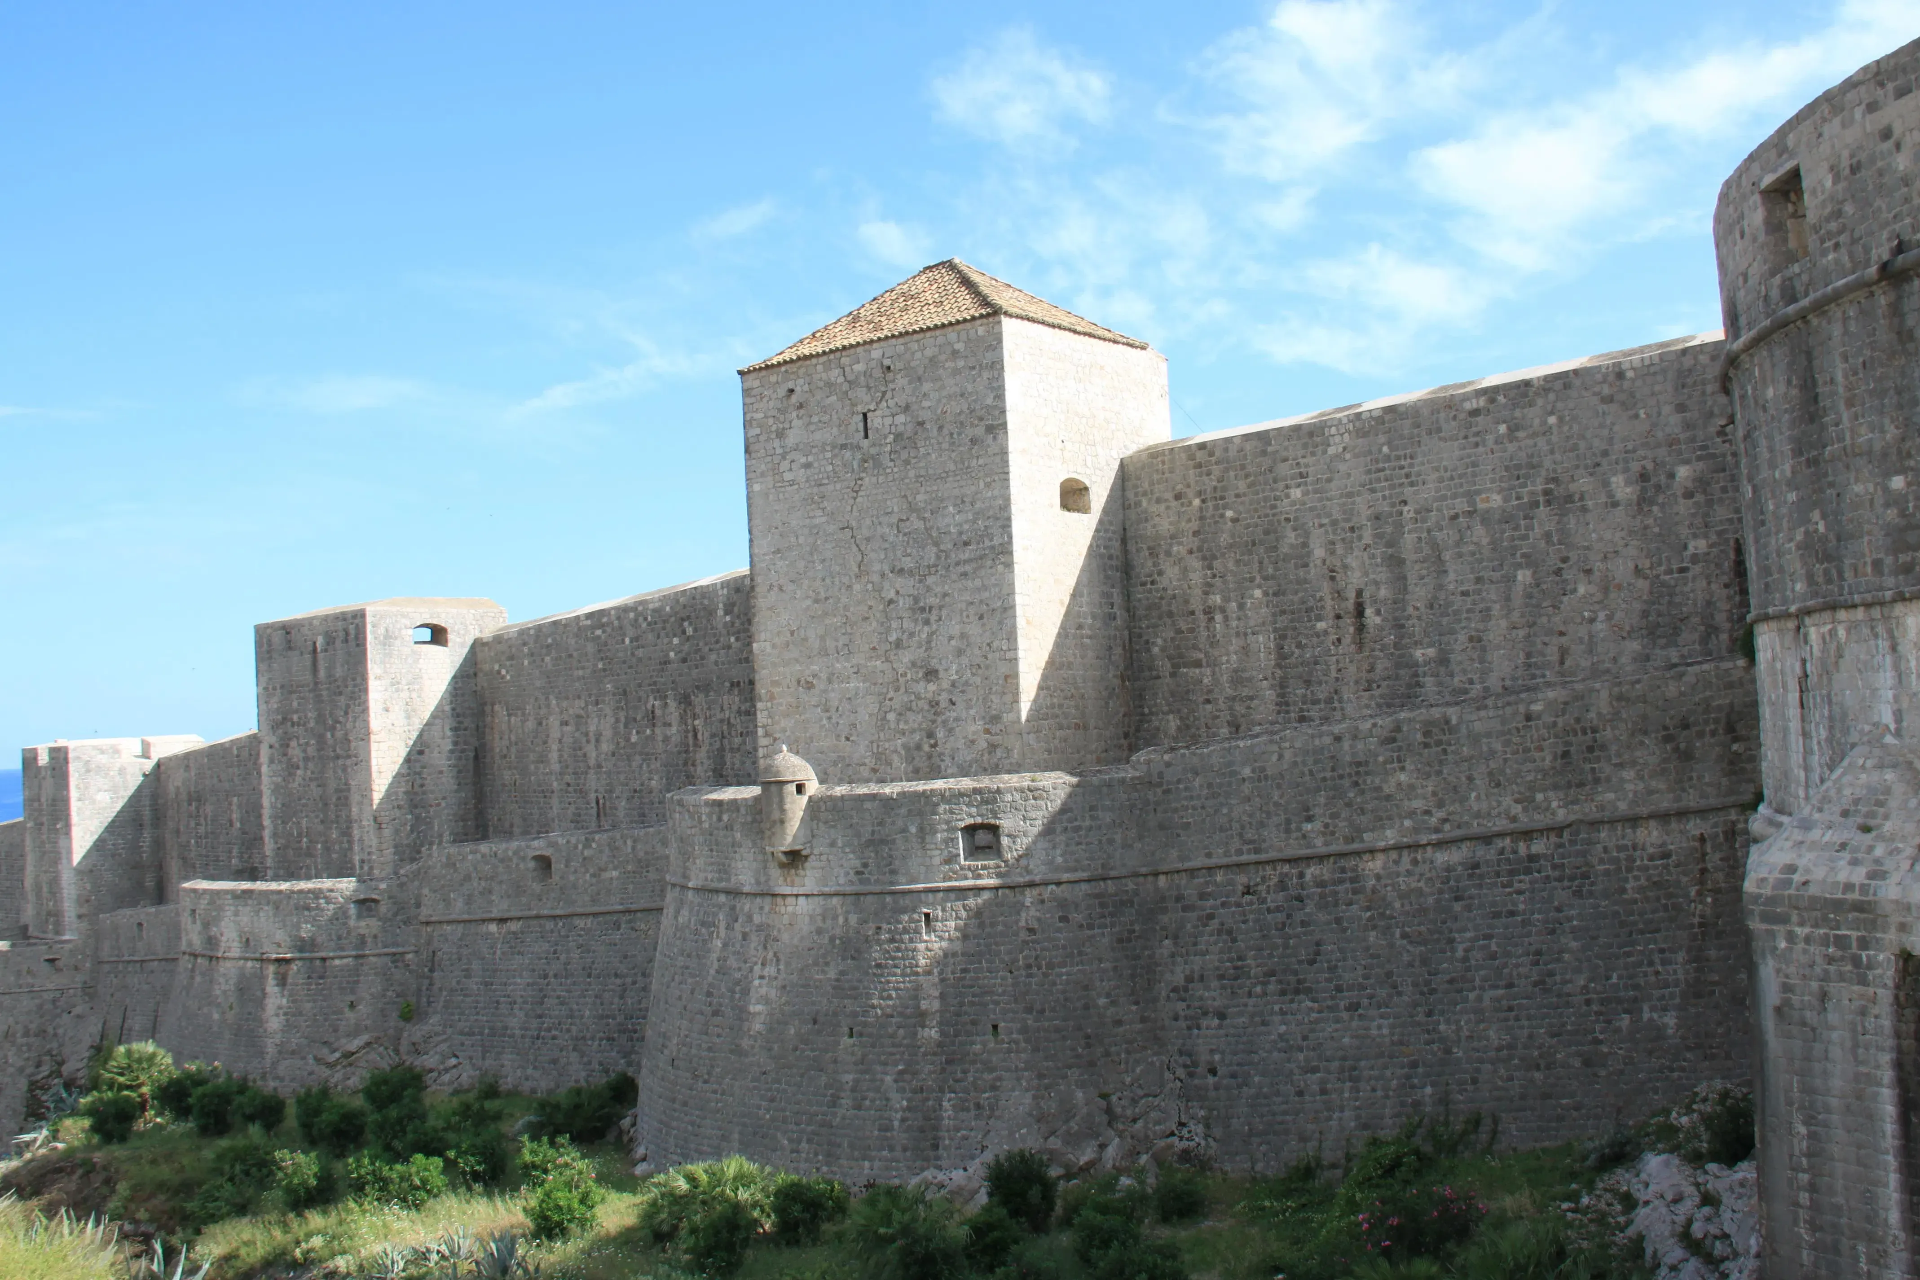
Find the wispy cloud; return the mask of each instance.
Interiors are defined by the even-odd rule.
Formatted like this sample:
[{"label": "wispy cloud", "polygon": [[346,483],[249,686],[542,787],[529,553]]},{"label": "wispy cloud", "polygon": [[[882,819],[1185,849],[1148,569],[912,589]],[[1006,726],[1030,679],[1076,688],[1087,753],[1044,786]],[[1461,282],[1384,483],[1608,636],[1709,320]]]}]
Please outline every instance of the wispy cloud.
[{"label": "wispy cloud", "polygon": [[689,376],[706,371],[720,362],[661,349],[648,338],[627,334],[627,341],[636,351],[634,358],[618,366],[599,369],[586,377],[557,383],[511,407],[510,416],[519,417],[553,412],[626,399],[643,392],[667,378]]},{"label": "wispy cloud", "polygon": [[1461,243],[1495,262],[1524,271],[1544,270],[1572,248],[1593,242],[1596,223],[1611,220],[1616,240],[1670,215],[1672,203],[1662,198],[1696,146],[1736,133],[1763,115],[1783,113],[1798,101],[1920,30],[1920,5],[1907,0],[1856,0],[1841,7],[1831,24],[1798,40],[1772,45],[1752,43],[1667,67],[1624,67],[1603,88],[1524,113],[1498,112],[1479,119],[1462,135],[1413,154],[1409,170],[1424,193],[1459,212],[1451,230]]},{"label": "wispy cloud", "polygon": [[1014,27],[1003,32],[991,43],[968,52],[957,69],[932,80],[931,91],[941,120],[1011,148],[1064,148],[1073,145],[1072,128],[1107,120],[1113,91],[1107,73],[1061,50],[1041,45],[1031,27]]},{"label": "wispy cloud", "polygon": [[930,245],[925,233],[888,220],[870,220],[859,224],[856,235],[864,249],[881,264],[894,268],[907,268],[925,265],[930,253]]},{"label": "wispy cloud", "polygon": [[701,221],[694,226],[692,233],[694,239],[701,241],[715,241],[731,239],[746,235],[760,228],[772,219],[778,210],[777,201],[770,197],[750,203],[734,207]]},{"label": "wispy cloud", "polygon": [[421,380],[383,375],[330,375],[304,379],[257,379],[239,388],[236,399],[250,407],[284,410],[323,416],[348,415],[432,402],[443,398],[444,392]]}]

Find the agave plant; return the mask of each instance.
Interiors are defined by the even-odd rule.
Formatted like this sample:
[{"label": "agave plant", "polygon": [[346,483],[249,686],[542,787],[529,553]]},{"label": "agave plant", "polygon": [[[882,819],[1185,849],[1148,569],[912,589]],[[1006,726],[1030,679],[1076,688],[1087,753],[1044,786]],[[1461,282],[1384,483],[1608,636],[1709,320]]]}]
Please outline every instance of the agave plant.
[{"label": "agave plant", "polygon": [[189,1273],[187,1269],[189,1260],[186,1248],[181,1244],[171,1272],[168,1271],[166,1250],[163,1238],[156,1237],[151,1255],[135,1264],[130,1262],[128,1269],[130,1280],[204,1280],[210,1269],[211,1261],[203,1262],[196,1271]]},{"label": "agave plant", "polygon": [[418,1259],[414,1250],[386,1243],[374,1254],[367,1280],[403,1280],[408,1271],[412,1269]]},{"label": "agave plant", "polygon": [[520,1238],[508,1230],[491,1236],[480,1244],[472,1264],[472,1274],[480,1280],[538,1280],[539,1268],[522,1252]]}]

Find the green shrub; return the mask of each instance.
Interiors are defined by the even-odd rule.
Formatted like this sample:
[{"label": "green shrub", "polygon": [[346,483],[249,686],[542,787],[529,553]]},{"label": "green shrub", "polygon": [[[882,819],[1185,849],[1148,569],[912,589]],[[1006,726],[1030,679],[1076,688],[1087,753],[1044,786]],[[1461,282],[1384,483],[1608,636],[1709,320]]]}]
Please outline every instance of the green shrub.
[{"label": "green shrub", "polygon": [[1003,1205],[990,1199],[986,1206],[965,1221],[967,1260],[974,1269],[984,1274],[991,1274],[1007,1264],[1015,1248],[1029,1238],[1030,1233],[1027,1225],[1015,1219]]},{"label": "green shrub", "polygon": [[233,1104],[232,1115],[237,1122],[258,1126],[270,1134],[279,1128],[285,1117],[287,1106],[285,1099],[274,1093],[254,1086],[248,1086]]},{"label": "green shrub", "polygon": [[1169,1240],[1143,1240],[1138,1246],[1127,1250],[1110,1252],[1100,1256],[1089,1270],[1094,1280],[1187,1280],[1187,1271],[1177,1246]]},{"label": "green shrub", "polygon": [[1162,1223],[1174,1223],[1190,1221],[1204,1216],[1208,1206],[1206,1184],[1202,1175],[1194,1170],[1178,1166],[1170,1166],[1161,1170],[1153,1192],[1154,1212]]},{"label": "green shrub", "polygon": [[593,1166],[586,1156],[565,1138],[548,1139],[530,1138],[523,1141],[517,1162],[527,1187],[536,1188],[557,1176],[572,1175],[592,1178]]},{"label": "green shrub", "polygon": [[774,1180],[770,1196],[770,1208],[775,1239],[784,1245],[809,1245],[818,1243],[826,1227],[844,1219],[849,1212],[850,1198],[844,1184],[830,1178],[783,1175]]},{"label": "green shrub", "polygon": [[1123,1211],[1113,1202],[1108,1200],[1089,1203],[1076,1216],[1069,1233],[1073,1251],[1084,1267],[1093,1267],[1100,1258],[1113,1251],[1138,1248],[1144,1238],[1139,1221]]},{"label": "green shrub", "polygon": [[1653,1150],[1672,1151],[1696,1166],[1710,1162],[1731,1165],[1747,1158],[1755,1148],[1755,1116],[1752,1092],[1737,1086],[1716,1082],[1697,1087],[1677,1106],[1650,1121],[1647,1126]]},{"label": "green shrub", "polygon": [[365,1134],[367,1111],[360,1103],[335,1093],[324,1084],[301,1091],[294,1101],[295,1122],[303,1141],[336,1157],[344,1156],[359,1145]]},{"label": "green shrub", "polygon": [[468,1131],[447,1152],[447,1158],[466,1181],[474,1186],[493,1186],[503,1181],[513,1163],[513,1156],[507,1136],[497,1129]]},{"label": "green shrub", "polygon": [[128,1091],[94,1092],[81,1102],[79,1112],[89,1120],[92,1133],[101,1143],[116,1144],[126,1142],[144,1111],[139,1095]]},{"label": "green shrub", "polygon": [[295,1213],[323,1204],[331,1199],[328,1172],[318,1156],[311,1153],[291,1150],[276,1150],[273,1154],[275,1168],[272,1184],[272,1193],[284,1210]]},{"label": "green shrub", "polygon": [[152,1096],[163,1112],[179,1121],[191,1121],[193,1094],[202,1086],[221,1077],[218,1072],[199,1062],[189,1062],[176,1070],[175,1074],[155,1087]]},{"label": "green shrub", "polygon": [[446,1147],[433,1123],[424,1098],[424,1077],[419,1070],[409,1067],[396,1067],[370,1073],[360,1092],[368,1107],[365,1135],[370,1144],[393,1160],[402,1160],[417,1154],[437,1153]]},{"label": "green shrub", "polygon": [[443,1162],[439,1157],[417,1154],[403,1163],[389,1162],[367,1152],[350,1157],[347,1163],[347,1179],[351,1198],[362,1203],[405,1209],[417,1209],[449,1190]]},{"label": "green shrub", "polygon": [[847,1230],[848,1241],[872,1263],[882,1280],[953,1280],[967,1272],[967,1233],[953,1204],[944,1198],[929,1196],[925,1189],[883,1184],[873,1187],[852,1205]]},{"label": "green shrub", "polygon": [[685,1221],[678,1238],[680,1253],[691,1268],[707,1276],[728,1276],[738,1269],[761,1225],[752,1210],[739,1199],[722,1196],[704,1198]]},{"label": "green shrub", "polygon": [[643,1187],[638,1224],[657,1244],[676,1239],[687,1222],[711,1200],[734,1200],[745,1206],[763,1229],[773,1224],[772,1193],[776,1178],[774,1173],[737,1154],[717,1161],[677,1166],[651,1178]]},{"label": "green shrub", "polygon": [[998,1204],[1014,1219],[1025,1224],[1032,1232],[1044,1232],[1053,1218],[1058,1198],[1058,1183],[1044,1157],[1035,1151],[1022,1149],[1001,1153],[989,1163],[986,1174],[989,1203]]},{"label": "green shrub", "polygon": [[993,1274],[993,1280],[1077,1280],[1078,1274],[1068,1250],[1063,1252],[1061,1239],[1030,1236],[1014,1248],[1006,1263]]},{"label": "green shrub", "polygon": [[1136,1222],[1145,1222],[1150,1208],[1150,1197],[1145,1187],[1135,1178],[1114,1173],[1108,1173],[1093,1179],[1085,1179],[1068,1185],[1061,1190],[1059,1215],[1062,1225],[1071,1227],[1081,1213],[1092,1207],[1101,1206],[1106,1212],[1119,1214]]},{"label": "green shrub", "polygon": [[637,1083],[629,1074],[621,1073],[597,1084],[570,1087],[542,1099],[538,1107],[541,1134],[548,1136],[563,1136],[582,1142],[597,1141],[606,1135],[633,1106],[637,1098]]},{"label": "green shrub", "polygon": [[235,1105],[248,1090],[243,1082],[227,1077],[221,1077],[207,1081],[192,1090],[189,1112],[195,1130],[203,1137],[216,1137],[227,1133],[232,1129]]},{"label": "green shrub", "polygon": [[142,1119],[150,1116],[155,1106],[155,1093],[177,1075],[171,1053],[150,1041],[115,1046],[102,1062],[93,1085],[94,1091],[131,1093],[139,1099]]}]

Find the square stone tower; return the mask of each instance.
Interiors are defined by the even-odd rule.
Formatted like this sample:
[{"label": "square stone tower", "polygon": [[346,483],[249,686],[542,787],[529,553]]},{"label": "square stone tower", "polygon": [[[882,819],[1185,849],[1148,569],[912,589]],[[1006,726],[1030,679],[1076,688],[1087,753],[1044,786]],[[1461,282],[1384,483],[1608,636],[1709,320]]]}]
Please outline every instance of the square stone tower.
[{"label": "square stone tower", "polygon": [[161,864],[151,835],[154,823],[152,800],[144,785],[157,759],[202,744],[196,735],[63,741],[24,748],[22,756],[25,851],[25,915],[29,937],[74,937],[81,920],[101,913],[161,902]]},{"label": "square stone tower", "polygon": [[752,557],[757,711],[763,756],[783,741],[813,764],[824,782],[889,781],[1084,767],[1122,761],[1131,749],[1120,458],[1170,436],[1165,359],[1141,342],[1101,327],[954,260],[936,264],[742,374]]},{"label": "square stone tower", "polygon": [[506,622],[504,609],[486,599],[398,598],[305,614],[256,626],[256,666],[264,799],[264,837],[268,879],[385,878],[431,846],[474,838],[476,826],[476,759],[480,716],[470,648],[476,638]]}]

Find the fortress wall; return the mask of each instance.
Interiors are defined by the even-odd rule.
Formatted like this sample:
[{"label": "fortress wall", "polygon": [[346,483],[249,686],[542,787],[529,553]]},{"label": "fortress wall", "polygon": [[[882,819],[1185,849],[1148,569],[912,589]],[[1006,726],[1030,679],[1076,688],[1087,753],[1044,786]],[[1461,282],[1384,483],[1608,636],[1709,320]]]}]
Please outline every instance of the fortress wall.
[{"label": "fortress wall", "polygon": [[[1750,668],[1730,658],[1653,676],[1634,689],[1602,680],[1488,702],[1142,752],[1130,769],[822,789],[808,805],[807,859],[784,870],[761,850],[753,788],[682,792],[671,819],[674,847],[641,1092],[649,1157],[659,1164],[732,1152],[858,1179],[967,1167],[1008,1146],[1035,1145],[1069,1168],[1202,1144],[1233,1168],[1276,1168],[1306,1149],[1389,1128],[1416,1105],[1494,1109],[1514,1142],[1555,1141],[1653,1110],[1702,1080],[1747,1075],[1738,885],[1755,776]],[[975,867],[961,861],[961,827],[999,821],[1007,858]]]},{"label": "fortress wall", "polygon": [[393,1064],[405,1025],[399,1018],[401,1000],[417,998],[414,943],[400,907],[378,882],[337,879],[254,883],[193,881],[181,885],[182,947],[173,1005],[162,1021],[160,1041],[178,1056],[221,1062],[236,1073],[283,1090],[323,1081],[352,1084],[369,1068]]},{"label": "fortress wall", "polygon": [[127,909],[97,917],[90,925],[95,985],[93,1000],[106,1035],[116,1044],[157,1039],[172,995],[182,944],[182,912],[178,903]]},{"label": "fortress wall", "polygon": [[1021,767],[1019,649],[1016,623],[1003,327],[1021,322],[991,316],[741,375],[754,593],[754,649],[759,745],[765,755],[782,741],[811,762],[823,779],[848,782],[991,774]]},{"label": "fortress wall", "polygon": [[166,901],[177,901],[179,884],[192,879],[248,880],[261,878],[264,870],[263,803],[261,787],[260,734],[249,732],[166,757],[157,767],[154,775],[156,836],[162,855],[161,893]]},{"label": "fortress wall", "polygon": [[17,1134],[34,1089],[60,1077],[77,1083],[100,1027],[84,1001],[89,976],[84,950],[75,940],[0,943],[0,1140]]},{"label": "fortress wall", "polygon": [[494,838],[661,823],[667,794],[681,786],[753,779],[756,769],[750,578],[742,572],[501,629],[479,640],[475,653],[483,721],[479,788],[485,833]]},{"label": "fortress wall", "polygon": [[371,767],[366,739],[369,714],[367,619],[363,610],[352,608],[308,614],[255,626],[256,673],[263,780],[263,826],[268,878],[286,880],[350,872],[372,854],[364,846],[372,826]]},{"label": "fortress wall", "polygon": [[1764,1269],[1775,1280],[1828,1275],[1909,1276],[1920,1260],[1920,980],[1912,961],[1920,901],[1911,870],[1920,789],[1920,502],[1920,182],[1920,40],[1871,63],[1803,109],[1755,150],[1723,185],[1713,224],[1733,363],[1729,370],[1746,493],[1766,796],[1745,886],[1762,1065],[1759,1098]]},{"label": "fortress wall", "polygon": [[1133,455],[1124,468],[1137,743],[1192,741],[1268,725],[1311,723],[1453,702],[1562,681],[1626,677],[1734,653],[1746,613],[1737,480],[1727,404],[1716,386],[1722,343],[1699,336],[1284,422],[1180,440]]},{"label": "fortress wall", "polygon": [[1748,1037],[1739,889],[1755,775],[1750,667],[1736,659],[1651,676],[1634,688],[1604,680],[1500,699],[1148,752],[1135,759],[1148,778],[1135,839],[1169,865],[1212,866],[1160,882],[1165,1019],[1190,1100],[1228,1166],[1275,1170],[1317,1145],[1336,1153],[1349,1136],[1385,1131],[1414,1107],[1492,1110],[1514,1145],[1560,1141],[1651,1113],[1703,1080],[1748,1077]]},{"label": "fortress wall", "polygon": [[490,1074],[508,1088],[539,1092],[639,1070],[667,859],[665,828],[572,833],[462,845],[432,852],[410,876],[417,894],[425,986],[418,1039],[447,1070],[437,1083],[466,1083]]},{"label": "fortress wall", "polygon": [[26,824],[23,818],[0,824],[0,940],[13,940],[25,937]]},{"label": "fortress wall", "polygon": [[[1133,780],[1123,771],[1086,778],[1049,774],[823,789],[809,802],[809,856],[783,869],[762,850],[755,788],[712,789],[675,796],[673,853],[641,1086],[642,1142],[656,1166],[737,1151],[799,1170],[823,1170],[856,1181],[974,1165],[985,1151],[1033,1145],[1068,1163],[1090,1163],[1123,1141],[1112,1121],[1146,1076],[1163,1096],[1153,905],[1130,880],[1054,889],[1003,884],[1133,858],[1121,795]],[[961,827],[980,820],[1001,822],[1006,859],[993,865],[961,862]]]}]

